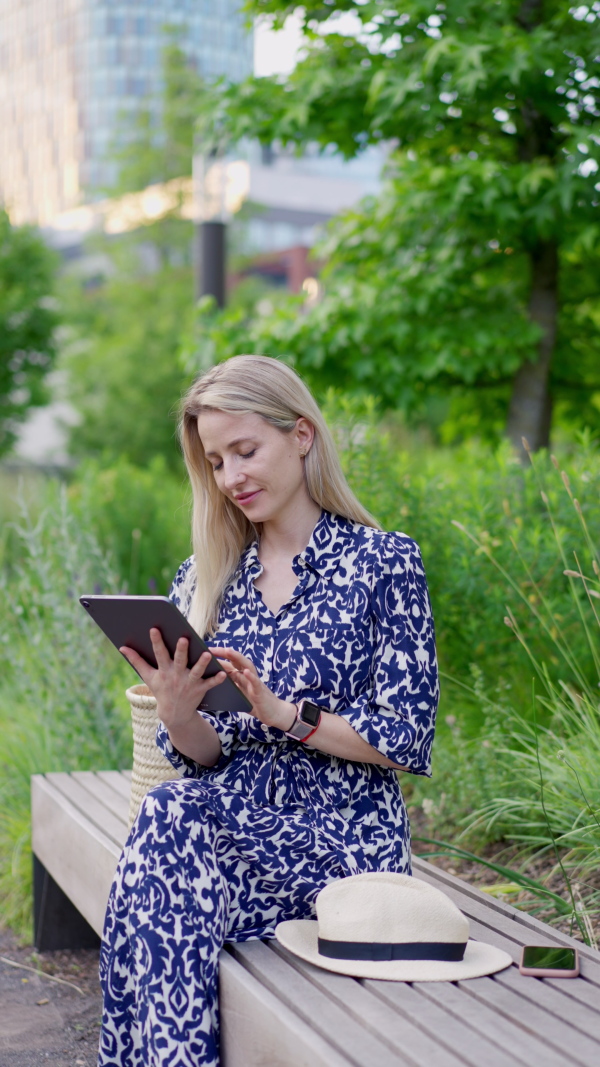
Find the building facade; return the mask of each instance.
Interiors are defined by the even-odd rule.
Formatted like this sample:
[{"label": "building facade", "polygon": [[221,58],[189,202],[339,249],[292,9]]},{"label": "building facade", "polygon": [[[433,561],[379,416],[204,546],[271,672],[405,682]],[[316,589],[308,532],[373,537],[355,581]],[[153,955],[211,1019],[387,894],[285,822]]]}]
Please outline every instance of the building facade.
[{"label": "building facade", "polygon": [[31,221],[48,227],[59,214],[72,209],[111,182],[113,175],[109,155],[121,117],[138,109],[145,100],[155,98],[160,90],[161,58],[166,26],[182,27],[182,45],[203,77],[209,79],[222,75],[236,80],[252,73],[253,43],[239,10],[240,0],[0,0],[0,198],[15,223]]}]

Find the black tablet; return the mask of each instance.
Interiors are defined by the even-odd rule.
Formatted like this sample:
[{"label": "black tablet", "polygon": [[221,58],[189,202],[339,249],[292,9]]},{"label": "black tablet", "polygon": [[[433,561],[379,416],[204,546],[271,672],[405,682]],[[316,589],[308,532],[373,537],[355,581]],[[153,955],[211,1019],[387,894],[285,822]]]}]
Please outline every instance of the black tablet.
[{"label": "black tablet", "polygon": [[[80,603],[117,649],[125,645],[136,651],[153,667],[157,667],[149,632],[152,627],[159,629],[168,652],[173,657],[179,637],[189,638],[188,667],[192,667],[208,647],[173,603],[166,596],[85,595],[80,598]],[[201,707],[211,711],[223,710],[250,712],[252,704],[230,678],[226,678],[222,683],[207,692]],[[223,669],[213,656],[203,676],[211,677]]]}]

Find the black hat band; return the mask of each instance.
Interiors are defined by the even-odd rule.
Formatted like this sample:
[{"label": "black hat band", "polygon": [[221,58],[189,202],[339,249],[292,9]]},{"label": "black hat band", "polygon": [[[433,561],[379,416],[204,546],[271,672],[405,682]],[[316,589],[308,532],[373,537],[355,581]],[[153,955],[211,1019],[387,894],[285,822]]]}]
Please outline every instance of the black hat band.
[{"label": "black hat band", "polygon": [[416,960],[435,960],[457,962],[463,959],[467,942],[451,943],[433,942],[389,943],[338,941],[330,940],[318,937],[318,950],[320,955],[330,958],[344,960],[377,961]]}]

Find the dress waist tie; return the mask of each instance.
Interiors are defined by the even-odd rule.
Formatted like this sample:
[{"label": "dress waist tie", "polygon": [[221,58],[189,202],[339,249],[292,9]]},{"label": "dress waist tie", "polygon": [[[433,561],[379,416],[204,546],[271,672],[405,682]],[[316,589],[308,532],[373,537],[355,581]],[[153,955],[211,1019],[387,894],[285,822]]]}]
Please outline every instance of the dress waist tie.
[{"label": "dress waist tie", "polygon": [[295,757],[289,760],[299,792],[308,812],[312,815],[317,828],[337,854],[343,867],[350,876],[369,869],[362,848],[355,834],[318,781],[309,759],[300,751],[296,750]]}]

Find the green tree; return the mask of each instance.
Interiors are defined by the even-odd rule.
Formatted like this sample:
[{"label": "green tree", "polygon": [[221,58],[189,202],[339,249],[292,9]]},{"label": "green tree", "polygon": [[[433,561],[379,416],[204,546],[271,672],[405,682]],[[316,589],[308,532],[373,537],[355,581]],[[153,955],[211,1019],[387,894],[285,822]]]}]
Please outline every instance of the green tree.
[{"label": "green tree", "polygon": [[56,259],[33,228],[12,226],[7,211],[0,209],[0,456],[14,444],[18,426],[24,419],[30,407],[46,403],[47,397],[44,380],[55,359],[55,331],[57,320],[54,308],[53,291]]},{"label": "green tree", "polygon": [[188,179],[191,175],[195,139],[201,116],[210,114],[214,90],[205,84],[183,47],[183,32],[177,28],[167,26],[161,56],[161,90],[155,96],[147,98],[136,113],[123,113],[110,156],[116,167],[116,180],[107,191],[113,198],[142,190],[153,184],[170,182],[173,195],[173,208],[159,219],[143,226],[121,238],[120,245],[135,249],[142,244],[152,246],[163,268],[185,262],[191,265],[192,224],[181,219],[181,209],[188,192]]},{"label": "green tree", "polygon": [[[518,445],[524,434],[534,449],[548,444],[553,401],[588,421],[597,421],[600,396],[600,303],[597,296],[597,262],[600,240],[597,185],[600,136],[600,3],[573,8],[564,0],[497,0],[490,4],[466,0],[353,3],[349,0],[309,0],[302,6],[308,53],[285,82],[274,78],[254,79],[226,90],[221,107],[233,137],[252,135],[265,142],[334,145],[348,158],[381,140],[393,144],[384,196],[343,217],[331,227],[322,252],[328,256],[324,299],[304,315],[295,304],[243,326],[255,347],[288,354],[305,373],[319,380],[365,386],[388,402],[416,408],[433,392],[468,398],[468,404],[504,412],[509,437]],[[239,342],[240,322],[202,317],[200,338],[226,356]],[[254,14],[274,14],[281,22],[294,6],[282,0],[248,0],[247,9]],[[332,16],[353,13],[360,33],[333,32]]]},{"label": "green tree", "polygon": [[[106,261],[106,276],[94,285],[75,275],[64,279],[62,294],[68,328],[61,356],[61,367],[66,371],[68,396],[81,418],[70,431],[70,451],[75,459],[100,458],[103,464],[128,463],[145,469],[160,455],[171,469],[178,469],[181,461],[176,435],[176,407],[186,382],[177,357],[182,322],[193,305],[192,223],[179,217],[178,203],[162,218],[115,237],[99,235],[89,241],[90,250]],[[155,99],[148,99],[135,117],[125,116],[113,156],[119,173],[110,192],[114,197],[143,189],[151,184],[186,177],[191,173],[194,126],[206,95],[203,82],[179,44],[178,34],[169,30],[162,54],[162,94]]]},{"label": "green tree", "polygon": [[162,456],[174,471],[181,462],[176,433],[176,410],[185,382],[177,357],[181,322],[191,303],[191,271],[170,268],[140,276],[129,277],[122,270],[101,286],[86,291],[78,282],[70,283],[63,294],[68,331],[61,355],[61,366],[66,372],[69,399],[79,414],[81,420],[70,431],[70,453],[78,460],[93,456],[109,464],[122,458],[145,469],[155,456]]}]

